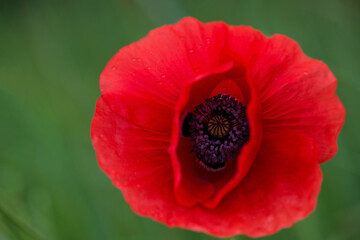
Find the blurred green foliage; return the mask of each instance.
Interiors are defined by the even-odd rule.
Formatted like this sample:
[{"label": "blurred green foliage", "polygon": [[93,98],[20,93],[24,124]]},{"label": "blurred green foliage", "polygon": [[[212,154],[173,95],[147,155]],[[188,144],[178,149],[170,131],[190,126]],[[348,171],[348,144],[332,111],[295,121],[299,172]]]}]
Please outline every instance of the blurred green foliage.
[{"label": "blurred green foliage", "polygon": [[[138,217],[124,201],[121,192],[114,187],[98,166],[89,136],[90,125],[96,101],[99,96],[98,77],[108,60],[122,47],[146,35],[149,30],[158,26],[175,22],[184,16],[191,15],[203,21],[221,20],[234,25],[251,25],[269,35],[276,33],[284,34],[298,41],[308,55],[326,62],[338,78],[338,93],[347,110],[347,119],[339,140],[339,151],[335,158],[322,165],[324,179],[317,209],[314,213],[291,228],[264,239],[321,240],[360,240],[360,136],[360,67],[360,2],[356,0],[315,0],[301,1],[275,0],[242,1],[238,0],[111,0],[104,1],[86,0],[11,0],[1,0],[0,5],[0,239],[137,239],[215,239],[209,236],[180,229],[172,229],[146,218]],[[249,239],[242,235],[235,239]]]}]

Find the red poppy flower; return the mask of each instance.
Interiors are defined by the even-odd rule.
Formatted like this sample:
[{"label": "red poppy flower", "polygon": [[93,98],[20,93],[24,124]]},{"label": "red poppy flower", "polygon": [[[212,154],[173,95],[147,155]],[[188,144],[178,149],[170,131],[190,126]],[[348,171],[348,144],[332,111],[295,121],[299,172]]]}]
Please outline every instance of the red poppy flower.
[{"label": "red poppy flower", "polygon": [[167,225],[181,227],[222,237],[243,234],[255,237],[271,234],[302,219],[314,210],[322,178],[319,164],[331,158],[337,150],[336,139],[343,124],[345,113],[343,106],[335,93],[336,79],[324,63],[305,56],[296,42],[282,35],[267,37],[250,27],[238,26],[229,26],[221,22],[202,23],[192,18],[186,18],[175,24],[164,26],[151,31],[148,36],[120,50],[109,62],[100,77],[101,96],[97,103],[91,129],[91,136],[101,168],[121,191],[133,210],[143,216],[150,217]]}]

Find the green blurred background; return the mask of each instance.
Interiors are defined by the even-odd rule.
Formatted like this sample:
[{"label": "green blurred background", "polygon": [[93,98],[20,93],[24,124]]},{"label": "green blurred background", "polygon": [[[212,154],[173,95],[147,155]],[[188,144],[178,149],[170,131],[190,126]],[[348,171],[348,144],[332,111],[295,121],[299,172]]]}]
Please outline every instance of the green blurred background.
[{"label": "green blurred background", "polygon": [[[150,219],[137,216],[124,201],[121,192],[114,187],[98,166],[89,135],[90,125],[96,101],[100,94],[98,84],[99,75],[109,59],[122,47],[146,35],[149,30],[161,25],[173,23],[185,16],[193,16],[203,21],[221,20],[233,25],[251,25],[269,35],[276,33],[284,34],[299,42],[306,54],[326,62],[338,78],[338,93],[347,110],[346,123],[340,136],[338,154],[330,161],[322,165],[324,180],[316,211],[307,218],[291,228],[264,239],[309,240],[356,240],[360,239],[360,85],[360,0],[318,0],[300,1],[278,0],[115,0],[100,1],[90,0],[21,0],[0,0],[0,239],[175,239],[216,239],[207,235],[180,229],[171,229]],[[249,239],[242,235],[234,239]]]}]

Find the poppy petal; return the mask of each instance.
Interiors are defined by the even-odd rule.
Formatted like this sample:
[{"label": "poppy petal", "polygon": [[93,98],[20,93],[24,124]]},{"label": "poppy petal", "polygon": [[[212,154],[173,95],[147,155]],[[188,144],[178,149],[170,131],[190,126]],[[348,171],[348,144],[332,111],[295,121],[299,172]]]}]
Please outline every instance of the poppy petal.
[{"label": "poppy petal", "polygon": [[298,44],[294,41],[282,35],[274,35],[265,42],[260,48],[261,54],[258,55],[251,70],[251,77],[258,89],[260,98],[262,102],[263,112],[264,133],[293,130],[299,131],[311,137],[317,142],[319,150],[319,163],[323,162],[331,158],[337,152],[337,147],[336,140],[344,121],[345,114],[345,110],[339,99],[335,94],[335,90],[337,83],[336,78],[323,62],[309,58],[302,52]]},{"label": "poppy petal", "polygon": [[118,115],[112,111],[102,97],[97,101],[96,111],[93,119],[91,131],[91,136],[93,144],[96,150],[98,162],[103,171],[107,173],[110,178],[119,186],[127,188],[137,188],[145,181],[158,181],[159,176],[162,180],[172,181],[173,176],[170,157],[167,151],[169,143],[169,137],[160,132],[143,128]]},{"label": "poppy petal", "polygon": [[[185,18],[176,24],[164,26],[151,31],[146,37],[121,49],[109,62],[100,77],[100,86],[102,97],[106,100],[113,111],[134,123],[147,128],[156,129],[165,132],[170,132],[174,109],[181,91],[188,82],[200,75],[210,71],[222,62],[222,50],[226,41],[227,29],[224,23],[203,24],[193,18]],[[224,36],[219,38],[215,36]]]},{"label": "poppy petal", "polygon": [[[295,222],[304,218],[315,209],[317,197],[320,190],[322,176],[320,168],[317,162],[317,147],[314,141],[306,136],[296,132],[290,131],[286,133],[276,134],[265,136],[258,156],[249,173],[239,186],[226,196],[220,204],[214,209],[217,214],[221,215],[223,219],[215,219],[212,224],[213,226],[208,225],[208,229],[212,229],[214,235],[224,236],[231,232],[234,234],[244,233],[253,237],[257,237],[275,233],[282,228],[291,226]],[[214,227],[222,221],[227,222],[226,226]]]},{"label": "poppy petal", "polygon": [[287,227],[304,218],[314,210],[322,178],[321,171],[317,162],[317,146],[313,140],[300,133],[290,131],[286,133],[269,135],[264,139],[259,155],[246,178],[215,207],[210,211],[206,208],[198,205],[193,207],[186,207],[179,205],[172,194],[172,184],[161,179],[157,182],[144,182],[143,188],[126,188],[119,186],[123,191],[125,198],[136,212],[141,215],[151,217],[170,226],[176,226],[204,232],[220,237],[226,237],[238,234],[244,234],[254,237],[258,237],[275,233],[282,228]]}]

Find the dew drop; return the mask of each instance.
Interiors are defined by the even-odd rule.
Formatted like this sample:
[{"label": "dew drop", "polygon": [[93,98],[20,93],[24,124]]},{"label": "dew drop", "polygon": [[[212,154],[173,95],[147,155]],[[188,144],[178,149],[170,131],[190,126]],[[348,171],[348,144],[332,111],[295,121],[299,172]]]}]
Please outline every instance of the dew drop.
[{"label": "dew drop", "polygon": [[111,68],[113,71],[117,69],[116,66],[112,66],[112,68]]},{"label": "dew drop", "polygon": [[309,73],[307,71],[304,71],[303,73],[306,77]]},{"label": "dew drop", "polygon": [[166,77],[165,73],[164,75],[163,73],[160,77],[163,79],[167,78]]},{"label": "dew drop", "polygon": [[189,53],[191,54],[195,52],[194,51],[193,49],[189,49]]},{"label": "dew drop", "polygon": [[195,67],[194,69],[193,67],[194,72],[198,73],[200,70],[200,68],[199,67]]}]

